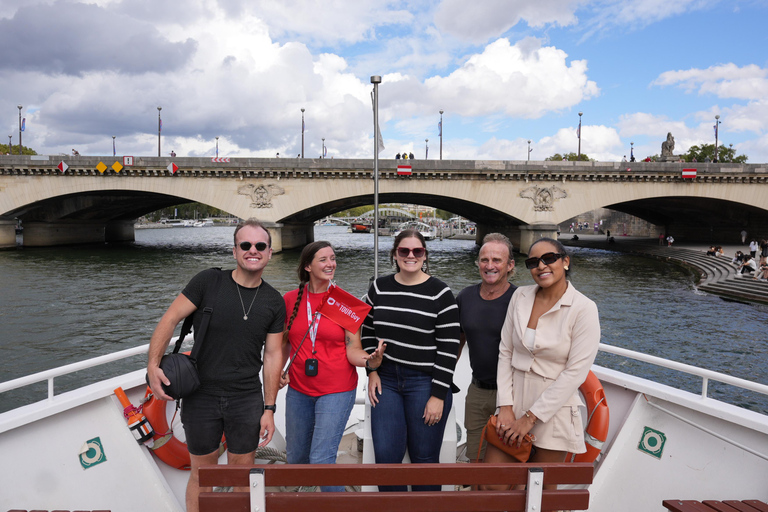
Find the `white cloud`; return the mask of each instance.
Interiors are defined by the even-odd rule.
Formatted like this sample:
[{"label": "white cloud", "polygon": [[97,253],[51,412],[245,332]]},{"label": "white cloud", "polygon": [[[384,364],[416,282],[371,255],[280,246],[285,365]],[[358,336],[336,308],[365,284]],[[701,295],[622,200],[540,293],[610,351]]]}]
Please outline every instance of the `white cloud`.
[{"label": "white cloud", "polygon": [[269,22],[271,37],[278,39],[289,36],[305,42],[334,46],[340,44],[351,44],[374,39],[376,27],[401,24],[409,25],[414,23],[414,13],[409,9],[398,9],[401,2],[393,0],[330,0],[323,2],[312,0],[259,0],[237,2],[244,10]]},{"label": "white cloud", "polygon": [[446,77],[433,77],[426,80],[425,85],[433,104],[451,105],[453,113],[468,116],[478,116],[499,113],[514,117],[533,118],[541,117],[545,112],[565,109],[598,95],[599,89],[595,82],[588,80],[586,60],[572,60],[570,65],[566,62],[567,53],[554,47],[541,47],[539,39],[527,38],[511,46],[509,40],[501,38],[486,46],[482,53],[471,56],[464,65]]},{"label": "white cloud", "polygon": [[583,24],[587,37],[601,30],[611,30],[618,26],[625,30],[638,30],[668,18],[682,15],[687,13],[710,8],[718,4],[722,0],[677,0],[673,1],[663,0],[594,0],[589,2],[590,16],[582,16],[586,20]]},{"label": "white cloud", "polygon": [[577,0],[550,0],[542,2],[532,2],[528,0],[488,0],[480,2],[469,2],[465,0],[443,0],[435,11],[435,23],[438,28],[460,39],[481,43],[500,36],[523,20],[531,27],[542,27],[549,24],[555,24],[564,26],[576,23],[575,9],[581,2]]},{"label": "white cloud", "polygon": [[752,64],[740,67],[732,63],[708,67],[707,69],[696,69],[669,71],[663,73],[651,84],[661,86],[678,86],[689,92],[697,91],[701,95],[712,94],[721,98],[752,99],[760,99],[768,96],[768,69]]}]

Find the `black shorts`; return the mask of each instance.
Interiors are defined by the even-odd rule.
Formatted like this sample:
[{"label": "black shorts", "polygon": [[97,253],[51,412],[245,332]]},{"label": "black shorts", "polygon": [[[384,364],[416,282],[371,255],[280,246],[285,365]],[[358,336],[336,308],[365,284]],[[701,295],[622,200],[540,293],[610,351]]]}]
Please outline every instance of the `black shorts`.
[{"label": "black shorts", "polygon": [[263,397],[259,391],[248,394],[228,397],[216,396],[196,393],[182,400],[181,417],[184,428],[188,450],[193,455],[206,455],[218,450],[222,436],[226,436],[227,450],[235,454],[246,454],[256,450],[259,443],[260,421],[264,408]]}]

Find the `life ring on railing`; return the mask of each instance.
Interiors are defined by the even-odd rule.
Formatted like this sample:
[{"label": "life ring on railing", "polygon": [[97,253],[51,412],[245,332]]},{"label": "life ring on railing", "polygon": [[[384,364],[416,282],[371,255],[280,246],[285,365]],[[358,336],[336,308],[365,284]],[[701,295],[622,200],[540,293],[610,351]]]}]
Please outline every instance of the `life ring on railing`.
[{"label": "life ring on railing", "polygon": [[[142,409],[145,416],[154,430],[153,440],[154,444],[152,450],[157,457],[170,466],[182,470],[190,470],[191,466],[190,455],[186,444],[174,436],[168,423],[167,406],[170,402],[156,398],[153,394],[151,389],[148,385],[145,395],[145,402]],[[223,435],[218,452],[220,456],[226,449],[226,441]]]},{"label": "life ring on railing", "polygon": [[145,395],[145,401],[142,411],[154,429],[154,446],[152,450],[157,457],[170,466],[182,470],[191,470],[191,460],[186,444],[174,436],[168,423],[167,412],[167,404],[172,403],[155,397],[148,385]]},{"label": "life ring on railing", "polygon": [[598,457],[607,438],[609,427],[609,411],[603,387],[596,375],[591,370],[586,379],[579,389],[584,397],[586,403],[588,416],[584,435],[587,452],[580,454],[568,453],[566,460],[572,462],[594,462]]}]

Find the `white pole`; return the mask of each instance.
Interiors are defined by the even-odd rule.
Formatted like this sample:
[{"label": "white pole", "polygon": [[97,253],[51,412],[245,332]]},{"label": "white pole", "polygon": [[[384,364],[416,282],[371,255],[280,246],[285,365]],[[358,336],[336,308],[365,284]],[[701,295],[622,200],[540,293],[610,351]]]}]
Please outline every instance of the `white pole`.
[{"label": "white pole", "polygon": [[370,80],[373,85],[374,103],[374,196],[374,279],[378,278],[378,246],[379,204],[379,176],[378,169],[379,139],[378,106],[378,84],[381,83],[381,76],[374,75]]}]

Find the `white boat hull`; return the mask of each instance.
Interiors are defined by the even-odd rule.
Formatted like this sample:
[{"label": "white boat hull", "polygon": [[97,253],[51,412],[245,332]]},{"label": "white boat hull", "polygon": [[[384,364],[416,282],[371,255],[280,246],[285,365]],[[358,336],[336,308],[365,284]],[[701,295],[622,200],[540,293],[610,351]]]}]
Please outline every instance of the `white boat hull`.
[{"label": "white boat hull", "polygon": [[[610,409],[611,425],[592,486],[590,511],[663,511],[663,499],[759,499],[768,502],[768,417],[684,391],[596,366],[592,369],[602,381]],[[183,511],[188,472],[170,468],[133,439],[113,390],[122,387],[134,405],[138,405],[145,391],[143,370],[93,384],[38,403],[0,414],[0,451],[4,463],[0,467],[0,510],[14,509],[108,509],[114,512],[144,510]],[[349,431],[356,429],[365,447],[363,462],[372,462],[372,444],[365,420],[367,415],[363,405],[356,405],[348,423]],[[85,469],[80,462],[80,450],[87,441],[99,438],[106,460]],[[667,439],[659,458],[639,449],[646,427],[662,434]],[[464,433],[456,440],[456,429],[446,430],[447,456],[441,458],[446,462],[453,462],[457,442],[462,445]],[[466,390],[470,376],[466,354],[459,361],[455,380],[460,389]],[[464,393],[455,395],[453,414],[459,426],[463,421]],[[271,446],[279,450],[285,448],[282,436],[276,436]],[[284,417],[278,413],[275,424],[284,433]],[[357,394],[365,398],[363,372]],[[284,393],[279,394],[278,411],[284,411]]]}]

